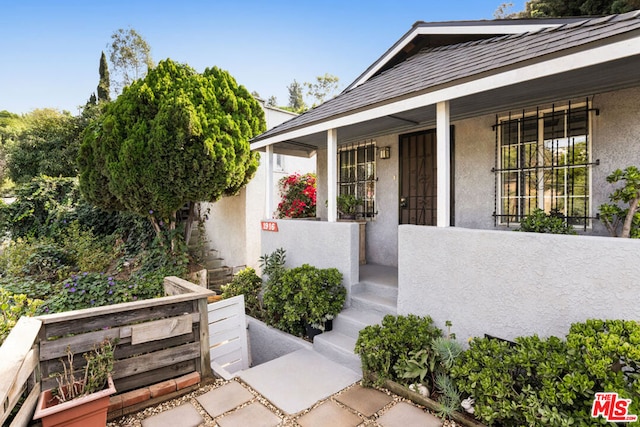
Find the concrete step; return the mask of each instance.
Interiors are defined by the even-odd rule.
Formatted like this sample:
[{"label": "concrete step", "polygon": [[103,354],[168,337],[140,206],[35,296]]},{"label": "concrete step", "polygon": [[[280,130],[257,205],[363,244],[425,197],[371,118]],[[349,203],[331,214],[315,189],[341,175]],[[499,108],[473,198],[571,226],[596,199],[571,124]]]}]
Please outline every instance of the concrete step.
[{"label": "concrete step", "polygon": [[233,269],[230,267],[225,266],[221,266],[221,267],[212,268],[208,268],[208,276],[210,280],[215,280],[228,277],[233,275]]},{"label": "concrete step", "polygon": [[397,285],[386,283],[378,282],[360,281],[360,282],[352,286],[351,291],[356,294],[369,291],[370,293],[374,294],[397,301],[398,293],[398,289]]},{"label": "concrete step", "polygon": [[369,311],[363,311],[363,310],[351,307],[338,314],[333,321],[333,330],[337,332],[357,339],[360,330],[369,325],[378,324],[382,321],[383,316],[381,314]]},{"label": "concrete step", "polygon": [[205,257],[201,262],[208,270],[212,270],[221,268],[225,267],[224,264],[224,259],[220,258]]},{"label": "concrete step", "polygon": [[351,294],[351,307],[363,311],[373,313],[384,316],[388,314],[397,315],[397,298],[393,298],[379,295],[369,290],[367,290]]},{"label": "concrete step", "polygon": [[333,330],[321,334],[314,337],[313,349],[331,360],[357,373],[361,373],[361,366],[360,357],[354,353],[356,339]]}]

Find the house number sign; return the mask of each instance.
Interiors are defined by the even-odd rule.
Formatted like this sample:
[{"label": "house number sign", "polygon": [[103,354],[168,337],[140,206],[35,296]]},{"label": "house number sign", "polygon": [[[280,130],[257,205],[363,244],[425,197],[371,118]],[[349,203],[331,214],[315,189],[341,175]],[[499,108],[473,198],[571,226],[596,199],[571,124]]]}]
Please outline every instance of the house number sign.
[{"label": "house number sign", "polygon": [[261,221],[261,227],[263,231],[278,232],[278,226],[276,222],[270,221]]}]

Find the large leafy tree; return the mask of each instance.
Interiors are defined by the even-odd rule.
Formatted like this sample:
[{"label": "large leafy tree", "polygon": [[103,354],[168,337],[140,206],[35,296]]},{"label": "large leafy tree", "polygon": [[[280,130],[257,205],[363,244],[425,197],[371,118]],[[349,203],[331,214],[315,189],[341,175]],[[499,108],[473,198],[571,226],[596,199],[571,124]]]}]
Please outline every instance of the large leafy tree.
[{"label": "large leafy tree", "polygon": [[82,129],[81,118],[72,116],[69,112],[61,112],[55,109],[37,109],[21,117],[22,125],[22,130],[14,136],[15,140],[8,149],[9,155],[7,165],[10,178],[17,183],[26,182],[40,175],[45,175],[55,177],[73,177],[77,175],[76,159],[80,142],[80,136]]},{"label": "large leafy tree", "polygon": [[125,29],[119,29],[114,32],[111,37],[112,41],[108,48],[109,58],[112,65],[112,69],[111,82],[116,95],[126,86],[132,83],[136,79],[143,78],[146,74],[154,65],[151,55],[151,50],[150,46],[144,38],[132,28]]},{"label": "large leafy tree", "polygon": [[104,52],[102,52],[100,60],[99,71],[99,77],[100,75],[99,83],[97,87],[97,101],[110,101],[110,78],[106,56]]},{"label": "large leafy tree", "polygon": [[313,107],[322,104],[328,96],[332,96],[337,92],[339,83],[339,77],[326,73],[322,76],[317,76],[315,82],[311,83],[305,81],[304,85],[307,89],[307,94],[314,99]]},{"label": "large leafy tree", "polygon": [[176,229],[176,212],[188,202],[215,201],[224,196],[236,194],[253,176],[258,166],[258,155],[250,151],[249,140],[266,129],[264,115],[260,105],[243,86],[239,86],[231,75],[215,67],[205,70],[201,75],[186,65],[176,63],[168,59],[161,62],[142,79],[133,82],[115,101],[106,105],[103,115],[88,128],[80,150],[79,161],[81,190],[88,200],[102,208],[129,211],[149,218],[158,234]]},{"label": "large leafy tree", "polygon": [[303,86],[295,80],[287,87],[289,94],[289,101],[288,106],[291,111],[296,112],[302,112],[306,110],[307,106],[304,100]]}]

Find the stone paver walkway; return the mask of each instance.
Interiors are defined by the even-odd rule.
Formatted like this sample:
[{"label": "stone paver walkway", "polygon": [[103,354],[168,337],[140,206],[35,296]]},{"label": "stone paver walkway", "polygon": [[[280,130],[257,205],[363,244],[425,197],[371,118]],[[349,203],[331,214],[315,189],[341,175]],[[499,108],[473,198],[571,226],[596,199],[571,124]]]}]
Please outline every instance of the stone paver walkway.
[{"label": "stone paver walkway", "polygon": [[[375,426],[388,427],[442,427],[442,421],[422,408],[395,395],[370,388],[365,388],[356,383],[296,414],[289,414],[274,405],[242,381],[236,379],[223,384],[178,406],[148,417],[141,421],[142,427],[187,427],[208,426],[231,427],[276,427],[280,426],[323,427],[327,426],[338,427]],[[139,424],[123,423],[118,425],[134,426]]]}]

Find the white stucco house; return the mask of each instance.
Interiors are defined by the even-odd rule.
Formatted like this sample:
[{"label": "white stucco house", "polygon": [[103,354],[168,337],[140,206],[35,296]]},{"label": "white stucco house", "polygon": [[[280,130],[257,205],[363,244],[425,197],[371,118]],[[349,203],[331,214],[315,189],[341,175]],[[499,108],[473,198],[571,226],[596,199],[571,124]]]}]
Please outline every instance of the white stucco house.
[{"label": "white stucco house", "polygon": [[[336,195],[354,193],[365,201],[358,214],[366,223],[366,262],[397,270],[397,295],[391,297],[398,313],[430,315],[441,325],[451,319],[459,338],[488,334],[510,338],[523,334],[564,335],[571,323],[589,318],[638,318],[638,278],[640,274],[640,241],[608,237],[596,214],[614,188],[604,178],[615,169],[640,164],[640,11],[608,17],[417,23],[337,97],[252,139],[252,148],[268,154],[287,153],[305,157],[316,153],[318,178],[318,200],[328,200],[328,207],[318,206],[319,221],[275,220],[279,232],[262,231],[262,253],[284,246],[290,266],[305,263],[342,270],[351,299],[363,290],[358,256],[359,226],[337,220]],[[521,219],[537,207],[564,216],[580,235],[567,236],[512,232]],[[271,207],[264,208],[264,219],[270,220]]]},{"label": "white stucco house", "polygon": [[[265,215],[266,198],[269,197],[271,206],[276,206],[279,201],[278,182],[280,178],[295,173],[315,172],[316,160],[311,156],[290,156],[285,153],[271,154],[271,184],[268,191],[265,187],[267,181],[266,174],[268,160],[265,154],[261,155],[260,165],[253,179],[236,196],[226,197],[214,203],[202,203],[201,212],[208,214],[204,225],[207,245],[210,249],[214,249],[220,258],[219,263],[228,267],[230,272],[248,265],[258,270],[258,259],[262,255],[260,225]],[[297,116],[297,114],[281,109],[265,105],[264,101],[260,100],[264,111],[267,130]]]}]

